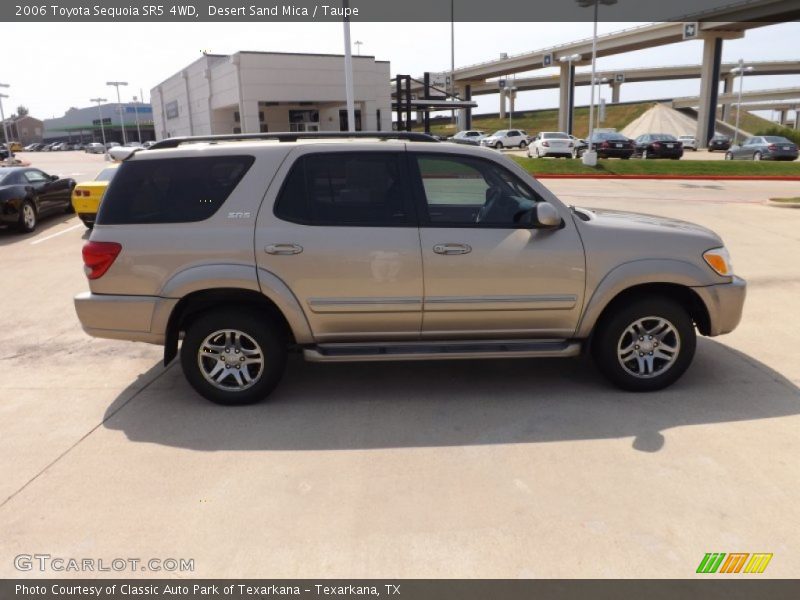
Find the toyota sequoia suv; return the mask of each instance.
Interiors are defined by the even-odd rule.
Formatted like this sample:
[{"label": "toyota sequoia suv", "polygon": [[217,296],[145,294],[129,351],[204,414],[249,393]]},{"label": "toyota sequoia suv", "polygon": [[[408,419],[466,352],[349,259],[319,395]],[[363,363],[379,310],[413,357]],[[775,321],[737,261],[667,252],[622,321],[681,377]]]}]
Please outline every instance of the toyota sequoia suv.
[{"label": "toyota sequoia suv", "polygon": [[280,381],[289,351],[302,352],[306,360],[319,362],[564,357],[590,351],[600,371],[619,388],[635,391],[658,390],[676,381],[689,366],[696,348],[696,331],[711,337],[732,331],[741,319],[746,283],[734,275],[723,241],[708,229],[682,221],[639,214],[567,206],[517,164],[486,148],[439,143],[422,133],[314,134],[259,134],[166,139],[123,160],[108,189],[83,254],[90,290],[74,298],[78,317],[89,335],[164,345],[165,365],[179,354],[186,380],[206,399],[226,405],[251,403],[266,397]]}]

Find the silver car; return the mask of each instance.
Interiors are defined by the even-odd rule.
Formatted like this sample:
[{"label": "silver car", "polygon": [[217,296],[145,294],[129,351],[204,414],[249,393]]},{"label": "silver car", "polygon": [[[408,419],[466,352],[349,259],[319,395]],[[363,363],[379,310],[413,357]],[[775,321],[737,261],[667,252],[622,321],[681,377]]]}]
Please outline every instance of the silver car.
[{"label": "silver car", "polygon": [[199,393],[218,404],[241,404],[261,400],[278,385],[290,350],[318,362],[567,357],[590,351],[600,371],[620,388],[637,391],[658,390],[676,381],[690,365],[696,346],[696,331],[711,337],[732,331],[740,323],[746,283],[735,275],[723,242],[714,232],[694,224],[653,216],[567,206],[517,164],[489,149],[436,142],[422,134],[331,134],[331,139],[307,139],[301,134],[260,134],[169,139],[124,160],[108,189],[83,254],[90,290],[75,297],[76,311],[85,330],[93,336],[163,344],[165,365],[179,355],[186,378]]}]

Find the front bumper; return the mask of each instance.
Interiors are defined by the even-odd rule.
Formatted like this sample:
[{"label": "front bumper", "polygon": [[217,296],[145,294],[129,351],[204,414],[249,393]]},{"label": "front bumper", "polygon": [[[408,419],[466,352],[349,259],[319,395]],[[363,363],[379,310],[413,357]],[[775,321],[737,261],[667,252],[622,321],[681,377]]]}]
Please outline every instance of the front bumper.
[{"label": "front bumper", "polygon": [[737,327],[741,320],[746,293],[746,281],[738,277],[734,276],[731,282],[727,283],[692,288],[702,299],[707,307],[710,318],[710,330],[707,335],[714,336],[725,334],[731,332]]},{"label": "front bumper", "polygon": [[96,294],[85,292],[75,296],[74,302],[77,315],[85,332],[94,337],[144,342],[162,345],[165,343],[166,331],[169,317],[179,299],[164,298],[149,296],[131,296]]}]

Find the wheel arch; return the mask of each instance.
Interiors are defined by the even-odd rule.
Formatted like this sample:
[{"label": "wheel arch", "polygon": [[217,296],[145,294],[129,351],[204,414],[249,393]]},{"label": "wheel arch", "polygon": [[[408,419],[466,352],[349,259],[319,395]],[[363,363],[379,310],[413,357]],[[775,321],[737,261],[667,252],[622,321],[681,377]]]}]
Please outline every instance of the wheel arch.
[{"label": "wheel arch", "polygon": [[220,306],[243,308],[262,314],[279,325],[289,344],[297,343],[293,330],[284,314],[272,300],[258,291],[239,288],[213,288],[193,292],[180,299],[171,312],[167,324],[164,348],[164,365],[168,364],[176,357],[179,337],[181,332],[186,330],[197,318],[211,310]]},{"label": "wheel arch", "polygon": [[712,317],[706,302],[693,288],[712,285],[719,282],[712,279],[693,264],[680,261],[643,260],[624,264],[611,271],[597,286],[586,305],[576,331],[576,337],[589,338],[598,323],[619,303],[647,295],[658,295],[675,300],[686,307],[701,334],[708,335],[712,332]]}]

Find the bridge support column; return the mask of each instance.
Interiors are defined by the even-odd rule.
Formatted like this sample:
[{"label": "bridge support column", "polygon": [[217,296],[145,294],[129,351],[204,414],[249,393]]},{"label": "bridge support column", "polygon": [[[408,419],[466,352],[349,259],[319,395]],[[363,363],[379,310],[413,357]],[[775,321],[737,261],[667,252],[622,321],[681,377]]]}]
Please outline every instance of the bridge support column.
[{"label": "bridge support column", "polygon": [[709,37],[704,40],[701,74],[701,88],[698,111],[698,118],[696,136],[698,147],[706,149],[709,139],[714,136],[715,131],[719,86],[722,50],[723,41],[722,37]]},{"label": "bridge support column", "polygon": [[506,114],[506,97],[505,90],[501,88],[499,96],[499,118],[501,119],[505,118]]},{"label": "bridge support column", "polygon": [[787,120],[788,116],[788,111],[786,110],[780,110],[779,113],[779,124],[782,126],[786,125]]},{"label": "bridge support column", "polygon": [[800,108],[796,108],[795,111],[795,122],[794,129],[796,130],[800,130]]},{"label": "bridge support column", "polygon": [[565,132],[569,134],[573,133],[574,86],[574,66],[570,63],[561,63],[560,76],[558,125],[559,131]]},{"label": "bridge support column", "polygon": [[[472,108],[462,108],[458,110],[457,127],[459,131],[467,130],[472,128]],[[471,85],[467,84],[456,88],[455,92],[458,98],[462,100],[471,100]]]},{"label": "bridge support column", "polygon": [[[723,81],[723,90],[725,94],[729,94],[733,92],[734,78],[732,74],[725,74],[722,79]],[[721,119],[725,122],[729,121],[731,105],[728,103],[722,105],[722,110]]]},{"label": "bridge support column", "polygon": [[620,96],[621,84],[612,81],[609,85],[610,85],[612,98],[611,97],[611,101],[614,105],[620,102]]}]

